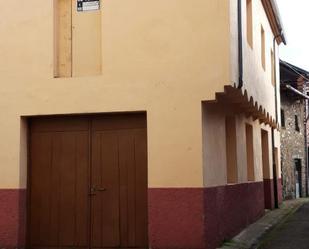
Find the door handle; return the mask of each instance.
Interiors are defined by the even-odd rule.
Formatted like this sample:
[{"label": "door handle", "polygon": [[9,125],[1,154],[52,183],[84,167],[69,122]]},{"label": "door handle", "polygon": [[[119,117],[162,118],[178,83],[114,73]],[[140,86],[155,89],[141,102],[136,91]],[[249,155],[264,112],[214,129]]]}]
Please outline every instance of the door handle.
[{"label": "door handle", "polygon": [[102,192],[107,190],[105,189],[107,188],[97,188],[94,190]]},{"label": "door handle", "polygon": [[96,195],[96,192],[101,192],[106,191],[106,188],[99,188],[95,186],[94,186],[90,188],[90,195]]}]

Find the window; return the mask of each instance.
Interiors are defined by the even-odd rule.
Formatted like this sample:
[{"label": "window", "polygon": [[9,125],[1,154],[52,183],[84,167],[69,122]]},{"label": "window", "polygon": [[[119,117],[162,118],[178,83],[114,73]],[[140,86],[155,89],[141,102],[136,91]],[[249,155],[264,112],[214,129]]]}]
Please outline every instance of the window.
[{"label": "window", "polygon": [[246,3],[246,8],[247,24],[247,41],[250,47],[253,48],[253,28],[252,11],[252,0],[247,0]]},{"label": "window", "polygon": [[300,130],[299,124],[298,117],[297,115],[293,116],[295,117],[295,130],[299,132]]},{"label": "window", "polygon": [[275,59],[273,50],[271,48],[271,78],[273,86],[275,86],[276,82],[275,81]]},{"label": "window", "polygon": [[285,127],[285,113],[283,109],[281,109],[281,126],[284,127]]},{"label": "window", "polygon": [[237,149],[236,128],[236,122],[235,117],[226,117],[225,123],[226,133],[226,147],[227,167],[227,183],[230,184],[237,183],[238,179],[237,164]]},{"label": "window", "polygon": [[263,28],[263,26],[261,26],[261,60],[263,69],[265,70],[265,32]]},{"label": "window", "polygon": [[248,181],[253,181],[255,180],[254,165],[254,155],[253,136],[253,129],[252,125],[248,124],[246,124],[246,143],[247,161],[247,175]]}]

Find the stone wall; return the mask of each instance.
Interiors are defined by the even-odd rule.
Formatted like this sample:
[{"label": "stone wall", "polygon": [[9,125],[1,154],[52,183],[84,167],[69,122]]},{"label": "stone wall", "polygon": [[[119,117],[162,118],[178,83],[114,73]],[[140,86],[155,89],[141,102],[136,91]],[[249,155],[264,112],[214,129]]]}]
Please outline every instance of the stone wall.
[{"label": "stone wall", "polygon": [[[301,159],[301,173],[302,177],[301,188],[301,192],[302,196],[306,196],[306,177],[305,154],[305,150],[304,146],[305,142],[304,137],[304,100],[296,100],[289,97],[283,92],[281,95],[281,109],[283,110],[285,118],[285,126],[281,126],[281,157],[282,169],[283,191],[283,199],[291,199],[296,197],[295,160],[296,159]],[[299,116],[298,117],[299,131],[296,131],[295,126],[295,115]]]}]

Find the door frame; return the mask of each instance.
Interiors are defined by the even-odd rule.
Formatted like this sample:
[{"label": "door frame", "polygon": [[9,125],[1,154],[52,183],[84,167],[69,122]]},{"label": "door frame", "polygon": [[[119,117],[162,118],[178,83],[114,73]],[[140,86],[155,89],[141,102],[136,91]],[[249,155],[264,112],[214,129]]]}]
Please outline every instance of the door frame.
[{"label": "door frame", "polygon": [[[294,158],[294,168],[293,166],[294,170],[295,190],[295,198],[302,198],[302,193],[303,195],[302,190],[302,159],[300,158]],[[299,197],[296,196],[296,185],[297,181],[298,179],[299,186]],[[298,178],[297,180],[296,177],[296,171],[298,174]]]}]

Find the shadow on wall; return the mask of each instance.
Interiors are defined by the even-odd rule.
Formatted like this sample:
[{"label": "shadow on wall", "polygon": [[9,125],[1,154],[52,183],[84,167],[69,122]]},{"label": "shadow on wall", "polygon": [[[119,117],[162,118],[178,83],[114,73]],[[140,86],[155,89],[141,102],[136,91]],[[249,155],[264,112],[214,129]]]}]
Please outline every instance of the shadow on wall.
[{"label": "shadow on wall", "polygon": [[17,222],[18,228],[18,235],[17,240],[18,246],[25,246],[26,238],[26,214],[27,190],[26,192],[27,184],[27,173],[28,151],[28,120],[24,117],[20,117],[20,140],[19,163],[19,191],[17,203],[18,212],[18,218]]}]

